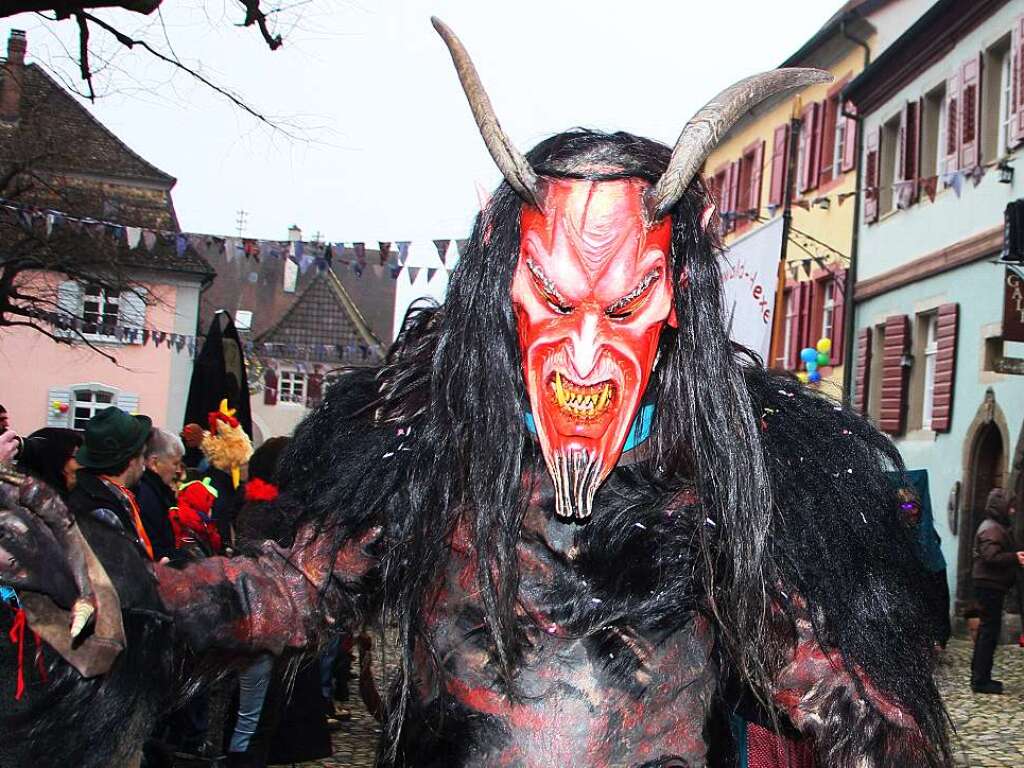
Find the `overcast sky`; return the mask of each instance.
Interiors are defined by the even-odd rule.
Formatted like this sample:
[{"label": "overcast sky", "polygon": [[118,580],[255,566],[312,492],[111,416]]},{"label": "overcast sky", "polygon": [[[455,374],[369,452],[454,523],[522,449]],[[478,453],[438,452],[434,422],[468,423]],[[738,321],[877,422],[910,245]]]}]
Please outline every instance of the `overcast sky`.
[{"label": "overcast sky", "polygon": [[[802,45],[840,5],[839,0],[715,0],[705,3],[658,0],[432,0],[284,0],[276,24],[286,44],[272,53],[254,30],[232,25],[243,14],[231,0],[167,0],[161,17],[98,11],[97,15],[177,56],[282,125],[272,131],[187,76],[154,62],[143,50],[127,51],[94,29],[97,98],[93,113],[136,152],[179,180],[173,194],[181,226],[187,231],[235,235],[237,210],[247,210],[246,236],[283,239],[291,223],[331,241],[415,240],[465,236],[478,203],[477,184],[493,189],[499,177],[480,140],[446,50],[428,21],[434,13],[450,24],[469,49],[506,131],[523,151],[549,134],[577,125],[634,132],[671,143],[689,116],[719,89],[748,74],[775,66]],[[3,20],[0,30],[5,42],[10,28],[27,29],[29,57],[80,88],[69,52],[78,49],[75,25],[24,15]]]}]

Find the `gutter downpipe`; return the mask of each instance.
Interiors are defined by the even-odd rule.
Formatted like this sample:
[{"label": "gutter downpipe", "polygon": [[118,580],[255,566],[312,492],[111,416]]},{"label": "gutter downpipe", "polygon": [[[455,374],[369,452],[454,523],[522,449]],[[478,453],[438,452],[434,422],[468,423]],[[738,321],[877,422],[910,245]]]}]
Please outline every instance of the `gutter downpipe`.
[{"label": "gutter downpipe", "polygon": [[[854,299],[854,289],[856,282],[858,258],[858,237],[863,201],[863,165],[862,161],[864,142],[863,122],[861,116],[847,111],[844,98],[842,116],[855,119],[857,127],[855,208],[851,244],[850,262],[844,288],[844,304],[845,308],[844,327],[843,381],[842,388],[844,404],[849,405],[852,401],[851,395],[852,373],[856,343],[854,335],[856,328],[855,318],[857,309]],[[847,19],[840,23],[840,31],[843,37],[864,49],[864,71],[871,64],[871,51],[866,42],[850,34],[847,29]]]}]

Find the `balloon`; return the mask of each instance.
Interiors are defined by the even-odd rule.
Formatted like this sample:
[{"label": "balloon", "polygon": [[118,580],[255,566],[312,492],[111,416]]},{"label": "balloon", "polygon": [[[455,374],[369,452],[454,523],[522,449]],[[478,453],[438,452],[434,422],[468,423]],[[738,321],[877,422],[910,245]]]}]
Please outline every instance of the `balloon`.
[{"label": "balloon", "polygon": [[817,360],[812,360],[814,361],[809,361],[805,363],[805,367],[808,373],[812,373],[817,372],[818,368]]},{"label": "balloon", "polygon": [[60,401],[54,400],[56,401],[52,401],[52,407],[56,409],[59,408],[61,404]]},{"label": "balloon", "polygon": [[801,371],[797,373],[798,379],[803,383],[808,383],[809,379],[809,375],[806,371]]},{"label": "balloon", "polygon": [[806,363],[816,361],[817,353],[815,349],[809,347],[801,350],[800,355],[801,360]]},{"label": "balloon", "polygon": [[68,404],[66,403],[62,403],[59,405],[59,409],[62,414],[68,412],[69,408]]},{"label": "balloon", "polygon": [[808,380],[812,383],[816,383],[821,381],[821,375],[819,371],[815,370],[808,373]]},{"label": "balloon", "polygon": [[822,338],[817,342],[816,347],[817,352],[824,354],[829,354],[832,349],[832,340],[829,338]]},{"label": "balloon", "polygon": [[828,365],[830,361],[829,353],[821,352],[817,356],[817,363],[819,367]]}]

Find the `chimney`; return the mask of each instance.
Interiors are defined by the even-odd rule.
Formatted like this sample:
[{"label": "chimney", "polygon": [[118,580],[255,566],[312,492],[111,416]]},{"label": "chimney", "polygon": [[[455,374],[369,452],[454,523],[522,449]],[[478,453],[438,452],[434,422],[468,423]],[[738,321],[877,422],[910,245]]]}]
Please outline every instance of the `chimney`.
[{"label": "chimney", "polygon": [[23,30],[12,30],[8,42],[8,54],[3,67],[3,78],[0,82],[0,119],[8,121],[16,121],[19,117],[24,78],[24,63],[27,44],[26,35]]}]

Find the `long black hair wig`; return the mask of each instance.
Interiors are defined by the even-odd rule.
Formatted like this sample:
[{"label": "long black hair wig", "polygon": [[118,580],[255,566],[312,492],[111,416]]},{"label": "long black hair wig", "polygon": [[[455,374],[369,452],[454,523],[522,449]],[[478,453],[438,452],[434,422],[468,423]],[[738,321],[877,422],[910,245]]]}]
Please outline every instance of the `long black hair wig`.
[{"label": "long black hair wig", "polygon": [[[934,766],[948,762],[945,714],[931,677],[928,617],[914,586],[920,576],[886,471],[901,471],[900,458],[890,442],[857,416],[833,402],[809,393],[793,379],[775,376],[729,341],[723,314],[719,241],[699,223],[710,198],[697,179],[673,210],[671,265],[679,329],[665,328],[647,397],[657,407],[643,472],[653,500],[687,483],[696,488],[708,523],[693,530],[699,553],[693,575],[727,669],[765,702],[795,635],[794,592],[803,596],[820,642],[839,649],[848,669],[911,713],[935,749]],[[515,611],[519,576],[515,553],[532,477],[544,471],[542,458],[523,422],[527,406],[510,288],[520,246],[520,199],[504,181],[475,222],[472,237],[451,279],[444,305],[412,312],[382,368],[342,374],[321,407],[301,425],[283,463],[282,487],[339,545],[371,524],[384,526],[381,575],[385,613],[397,624],[402,648],[403,691],[392,714],[391,737],[396,740],[415,675],[414,652],[431,651],[424,620],[429,595],[450,554],[449,536],[461,517],[473,530],[483,613],[503,678],[514,690],[515,662],[522,640]],[[669,147],[634,135],[577,129],[544,140],[526,156],[540,177],[657,180],[669,162]]]}]

